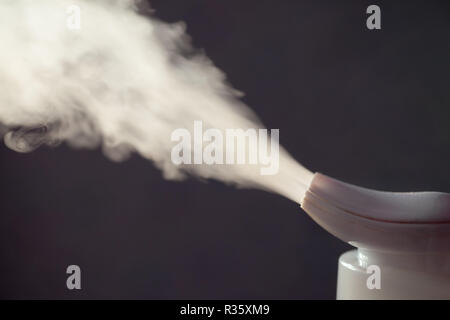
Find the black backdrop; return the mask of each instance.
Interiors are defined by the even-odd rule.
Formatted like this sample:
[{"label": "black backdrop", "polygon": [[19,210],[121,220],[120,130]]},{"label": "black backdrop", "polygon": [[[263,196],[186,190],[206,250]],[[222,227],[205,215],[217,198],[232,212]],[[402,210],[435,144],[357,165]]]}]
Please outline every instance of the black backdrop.
[{"label": "black backdrop", "polygon": [[[337,258],[341,253],[350,248],[321,229],[294,203],[275,195],[255,190],[239,190],[214,182],[204,183],[192,180],[180,183],[165,181],[152,165],[138,156],[119,164],[110,162],[98,151],[42,148],[30,154],[18,154],[1,145],[0,153],[0,298],[174,298],[333,299],[335,295]],[[448,90],[450,70],[450,7],[446,1],[282,1],[156,0],[151,2],[157,16],[167,22],[184,21],[196,47],[201,48],[225,72],[233,86],[246,93],[243,100],[257,112],[268,128],[280,128],[280,142],[306,167],[352,183],[374,188],[399,191],[436,190],[450,192],[450,94]],[[370,31],[365,27],[366,7],[374,2],[382,9],[382,30]],[[76,264],[82,268],[82,291],[66,290],[66,266]]]}]

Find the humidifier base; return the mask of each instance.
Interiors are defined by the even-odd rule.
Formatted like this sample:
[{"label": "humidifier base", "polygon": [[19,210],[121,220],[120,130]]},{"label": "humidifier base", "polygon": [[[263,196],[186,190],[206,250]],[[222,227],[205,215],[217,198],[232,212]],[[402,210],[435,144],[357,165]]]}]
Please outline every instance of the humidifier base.
[{"label": "humidifier base", "polygon": [[435,255],[424,254],[411,256],[407,255],[366,251],[359,249],[343,253],[339,258],[337,288],[337,300],[358,299],[362,300],[373,299],[450,299],[450,255],[446,256],[439,255],[440,265],[439,270],[429,266],[436,266]]}]

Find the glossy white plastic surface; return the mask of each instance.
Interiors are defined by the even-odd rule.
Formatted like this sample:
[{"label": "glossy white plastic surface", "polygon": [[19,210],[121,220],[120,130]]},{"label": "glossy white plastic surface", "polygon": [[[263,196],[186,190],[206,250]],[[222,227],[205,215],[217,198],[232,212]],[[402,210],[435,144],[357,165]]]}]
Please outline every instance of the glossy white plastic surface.
[{"label": "glossy white plastic surface", "polygon": [[[427,299],[450,299],[450,255],[434,255],[420,254],[416,255],[390,254],[385,254],[374,252],[361,252],[361,250],[352,250],[341,255],[338,266],[337,299],[342,300],[356,299],[361,300],[389,300],[394,299],[398,300]],[[380,276],[379,287],[374,286],[374,276]],[[379,274],[375,275],[370,266],[375,266],[379,268]]]},{"label": "glossy white plastic surface", "polygon": [[351,185],[328,177],[322,174],[316,173],[302,202],[302,208],[320,225],[338,238],[359,248],[406,252],[450,252],[450,194],[434,192],[400,193],[376,191]]}]

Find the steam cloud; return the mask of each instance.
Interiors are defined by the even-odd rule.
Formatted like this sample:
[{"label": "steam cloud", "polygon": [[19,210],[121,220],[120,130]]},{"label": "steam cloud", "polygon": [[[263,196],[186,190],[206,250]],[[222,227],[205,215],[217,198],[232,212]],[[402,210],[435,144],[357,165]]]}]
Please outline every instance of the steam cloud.
[{"label": "steam cloud", "polygon": [[[311,173],[298,164],[280,147],[280,172],[274,176],[261,176],[257,165],[174,165],[169,157],[174,143],[170,141],[171,133],[178,128],[192,129],[194,120],[202,120],[205,127],[222,129],[229,128],[263,128],[255,114],[239,100],[239,93],[227,84],[223,73],[215,67],[208,58],[192,49],[183,24],[169,24],[138,14],[135,1],[36,0],[1,0],[0,6],[0,133],[9,147],[20,152],[28,152],[44,144],[52,146],[64,142],[74,147],[94,148],[100,146],[108,157],[117,161],[125,160],[131,152],[136,152],[156,165],[167,179],[181,179],[187,175],[210,178],[244,187],[257,187],[279,193],[295,201],[299,202],[311,178]],[[67,8],[72,5],[81,7],[81,29],[76,31],[67,28]]]}]

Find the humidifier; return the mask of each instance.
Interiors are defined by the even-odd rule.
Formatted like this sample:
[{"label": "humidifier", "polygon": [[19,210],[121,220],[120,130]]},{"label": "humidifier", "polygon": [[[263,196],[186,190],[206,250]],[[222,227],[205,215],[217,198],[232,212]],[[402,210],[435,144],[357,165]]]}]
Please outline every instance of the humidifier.
[{"label": "humidifier", "polygon": [[338,264],[337,299],[450,299],[450,194],[435,192],[420,192],[402,193],[377,191],[359,187],[336,180],[316,172],[303,198],[301,205],[314,221],[338,238],[357,248],[341,255]]}]

